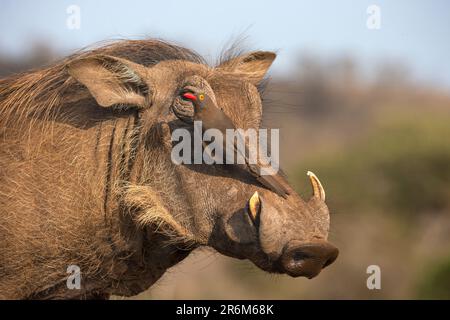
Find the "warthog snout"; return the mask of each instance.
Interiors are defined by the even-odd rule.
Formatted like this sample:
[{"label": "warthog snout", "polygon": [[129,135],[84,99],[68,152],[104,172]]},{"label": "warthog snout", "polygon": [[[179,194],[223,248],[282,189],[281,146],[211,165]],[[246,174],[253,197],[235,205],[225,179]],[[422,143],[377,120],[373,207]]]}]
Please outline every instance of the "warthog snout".
[{"label": "warthog snout", "polygon": [[275,273],[287,274],[293,277],[302,277],[313,278],[319,274],[321,270],[334,262],[338,256],[338,249],[328,242],[329,220],[329,210],[325,203],[325,192],[318,178],[313,173],[308,172],[313,191],[312,197],[306,202],[292,190],[286,199],[270,191],[260,188],[249,197],[244,208],[237,210],[230,214],[222,216],[217,222],[209,240],[209,244],[221,253],[242,259],[249,259],[263,270]]},{"label": "warthog snout", "polygon": [[311,279],[319,274],[321,270],[335,261],[339,252],[337,248],[329,243],[324,241],[312,243],[306,243],[306,244],[296,240],[291,240],[285,247],[279,261],[280,263],[280,268],[286,273],[294,277],[304,276]]},{"label": "warthog snout", "polygon": [[[263,257],[258,259],[258,254],[249,254],[253,261],[263,269],[271,272],[284,273],[294,277],[306,277],[311,279],[319,274],[321,270],[335,261],[338,255],[338,249],[327,241],[329,226],[329,210],[325,203],[325,191],[320,181],[312,172],[308,172],[313,191],[312,197],[306,202],[293,192],[285,199],[264,191],[256,192],[249,198],[246,209],[256,236],[255,243],[256,250],[260,250]],[[241,227],[239,232],[249,234],[247,230]],[[250,243],[250,241],[241,237],[240,242]],[[233,238],[238,238],[237,234],[235,226]]]}]

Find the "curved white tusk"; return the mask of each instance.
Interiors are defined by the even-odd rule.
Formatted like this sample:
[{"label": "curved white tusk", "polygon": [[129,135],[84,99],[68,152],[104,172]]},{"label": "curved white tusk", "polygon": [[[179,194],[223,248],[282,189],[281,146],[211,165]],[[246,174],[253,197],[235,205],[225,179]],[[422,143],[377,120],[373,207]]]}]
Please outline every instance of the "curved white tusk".
[{"label": "curved white tusk", "polygon": [[308,171],[307,174],[309,176],[310,180],[313,190],[313,197],[315,197],[323,201],[325,201],[325,192],[323,187],[320,181],[314,173],[310,171]]},{"label": "curved white tusk", "polygon": [[261,208],[261,203],[258,192],[256,190],[255,192],[250,199],[248,205],[248,211],[250,216],[253,221],[256,221],[256,219],[260,212]]}]

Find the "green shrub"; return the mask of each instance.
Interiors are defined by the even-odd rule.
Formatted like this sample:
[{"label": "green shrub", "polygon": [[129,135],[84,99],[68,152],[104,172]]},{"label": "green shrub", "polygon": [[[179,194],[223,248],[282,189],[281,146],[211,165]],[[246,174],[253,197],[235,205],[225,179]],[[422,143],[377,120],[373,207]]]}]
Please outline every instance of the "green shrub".
[{"label": "green shrub", "polygon": [[423,119],[417,122],[405,121],[395,122],[378,129],[366,139],[356,145],[333,154],[323,154],[319,157],[305,161],[297,167],[294,183],[301,182],[297,186],[300,191],[308,190],[304,176],[306,168],[315,172],[322,181],[326,189],[328,202],[332,208],[342,212],[375,210],[392,211],[401,215],[410,217],[422,213],[436,212],[450,209],[450,119]]}]

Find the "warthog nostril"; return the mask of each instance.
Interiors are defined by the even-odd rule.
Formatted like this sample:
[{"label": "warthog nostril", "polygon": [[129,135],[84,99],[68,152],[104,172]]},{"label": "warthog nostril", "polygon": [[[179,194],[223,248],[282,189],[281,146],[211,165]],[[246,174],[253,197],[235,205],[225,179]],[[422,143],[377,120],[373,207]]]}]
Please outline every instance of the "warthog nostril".
[{"label": "warthog nostril", "polygon": [[298,261],[304,260],[312,257],[310,255],[305,253],[301,251],[295,251],[292,256],[293,260]]},{"label": "warthog nostril", "polygon": [[288,274],[295,277],[302,276],[312,278],[319,274],[321,270],[335,261],[338,255],[338,249],[326,242],[302,243],[298,241],[292,241],[287,244],[280,259],[282,270]]}]

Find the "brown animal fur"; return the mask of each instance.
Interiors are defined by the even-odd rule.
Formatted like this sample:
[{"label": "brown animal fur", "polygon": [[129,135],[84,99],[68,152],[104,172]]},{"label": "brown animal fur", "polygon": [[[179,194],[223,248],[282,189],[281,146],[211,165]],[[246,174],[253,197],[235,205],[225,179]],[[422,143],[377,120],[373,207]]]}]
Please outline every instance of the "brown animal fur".
[{"label": "brown animal fur", "polygon": [[[276,206],[285,206],[283,202],[241,172],[230,173],[222,168],[175,166],[170,160],[170,130],[182,125],[169,109],[173,98],[162,96],[159,104],[145,99],[138,103],[151,104],[142,109],[121,102],[108,108],[109,100],[94,99],[90,91],[67,72],[67,67],[93,57],[100,57],[102,66],[119,76],[112,80],[125,83],[122,94],[145,95],[153,90],[127,67],[115,69],[110,56],[136,63],[136,68],[151,67],[166,62],[181,72],[175,76],[202,73],[208,80],[222,106],[240,128],[259,127],[261,119],[261,106],[256,88],[270,63],[259,67],[256,72],[238,60],[230,59],[215,69],[210,67],[195,52],[156,40],[122,41],[73,55],[50,67],[21,74],[0,81],[0,298],[81,298],[106,297],[110,294],[134,295],[148,288],[170,267],[188,255],[191,250],[201,245],[212,245],[218,217],[243,209],[249,196],[249,187],[275,199]],[[319,205],[310,212],[324,212],[309,223],[311,232],[325,239],[328,231],[328,211]],[[81,290],[66,289],[67,267],[72,264],[81,267],[83,285]],[[310,217],[309,207],[298,197],[287,205],[305,216]],[[247,253],[256,263],[269,271],[271,262],[261,254]],[[231,101],[227,96],[242,92],[242,102]],[[227,252],[222,245],[217,245],[219,251],[241,257],[241,252]],[[301,227],[308,230],[308,222]]]}]

